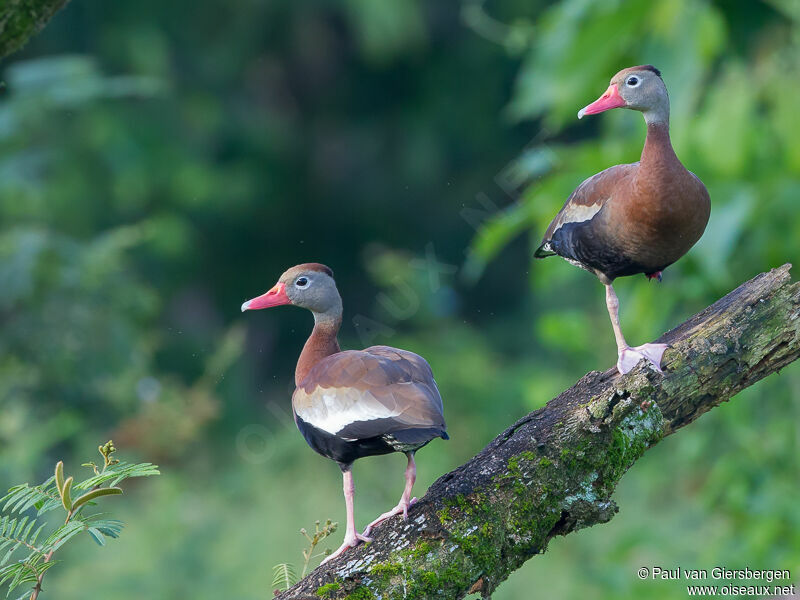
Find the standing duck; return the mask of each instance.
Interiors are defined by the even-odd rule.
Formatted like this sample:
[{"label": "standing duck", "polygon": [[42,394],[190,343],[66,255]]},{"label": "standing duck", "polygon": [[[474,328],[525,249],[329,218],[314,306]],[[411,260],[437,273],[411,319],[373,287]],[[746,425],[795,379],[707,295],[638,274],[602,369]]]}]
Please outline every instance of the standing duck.
[{"label": "standing duck", "polygon": [[[344,543],[322,562],[328,561],[362,541],[371,541],[368,536],[372,528],[385,519],[401,513],[406,519],[409,507],[416,499],[410,496],[416,477],[415,452],[435,438],[448,439],[441,398],[430,367],[423,358],[411,352],[386,346],[375,346],[362,350],[341,351],[336,337],[342,321],[342,302],[330,268],[319,263],[306,263],[289,268],[268,292],[242,304],[242,311],[290,304],[308,309],[313,313],[315,324],[297,362],[292,407],[296,425],[313,450],[337,462],[342,472],[347,522]],[[403,451],[408,460],[405,476],[405,487],[398,504],[368,525],[363,535],[356,532],[354,518],[354,486],[351,468],[357,458]]]},{"label": "standing duck", "polygon": [[573,192],[547,229],[541,244],[535,253],[536,259],[558,254],[571,263],[595,274],[606,287],[606,301],[618,348],[617,368],[621,374],[627,373],[644,357],[660,372],[661,358],[668,345],[652,343],[630,348],[621,332],[618,312],[619,302],[612,286],[614,278],[642,273],[660,281],[662,271],[685,254],[702,236],[710,215],[710,198],[704,184],[679,161],[671,145],[669,134],[669,97],[659,70],[649,64],[627,68],[614,75],[606,92],[597,100],[579,111],[578,118],[616,108],[628,108],[642,112],[647,126],[647,134],[640,162],[613,166],[587,179]]}]

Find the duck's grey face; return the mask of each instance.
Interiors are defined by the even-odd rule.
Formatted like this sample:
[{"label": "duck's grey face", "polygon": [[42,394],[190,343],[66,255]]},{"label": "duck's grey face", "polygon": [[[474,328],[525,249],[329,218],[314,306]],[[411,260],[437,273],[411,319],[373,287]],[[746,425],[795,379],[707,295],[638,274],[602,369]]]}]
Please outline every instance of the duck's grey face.
[{"label": "duck's grey face", "polygon": [[668,99],[666,87],[662,79],[656,72],[646,69],[632,68],[619,72],[612,80],[612,84],[616,84],[620,95],[625,102],[625,107],[643,112],[660,109]]},{"label": "duck's grey face", "polygon": [[306,308],[316,313],[326,313],[340,305],[341,301],[334,279],[327,272],[308,269],[293,268],[282,275],[280,281],[285,287],[285,292],[290,301],[294,305]]},{"label": "duck's grey face", "polygon": [[613,77],[607,90],[599,99],[583,108],[578,114],[579,119],[588,114],[596,114],[610,109],[623,107],[644,112],[654,111],[659,112],[668,111],[668,97],[666,88],[657,69],[651,66],[630,67],[619,72]]},{"label": "duck's grey face", "polygon": [[316,263],[307,263],[293,267],[282,274],[277,283],[269,291],[262,295],[245,302],[242,306],[242,311],[266,308],[276,306],[290,304],[306,308],[316,313],[326,313],[332,310],[341,310],[341,300],[331,270],[323,265]]}]

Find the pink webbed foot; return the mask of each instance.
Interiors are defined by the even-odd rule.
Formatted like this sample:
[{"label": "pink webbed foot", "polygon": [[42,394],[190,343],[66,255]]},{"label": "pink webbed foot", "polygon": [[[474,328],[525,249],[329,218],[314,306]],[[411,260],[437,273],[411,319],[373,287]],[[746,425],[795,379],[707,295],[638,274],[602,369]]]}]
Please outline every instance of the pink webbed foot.
[{"label": "pink webbed foot", "polygon": [[661,344],[651,343],[632,348],[630,347],[624,348],[619,352],[617,366],[618,370],[621,374],[625,374],[632,370],[640,360],[645,359],[660,373],[664,373],[661,368],[661,363],[664,351],[668,348],[668,344]]},{"label": "pink webbed foot", "polygon": [[382,514],[378,517],[365,528],[364,533],[365,535],[369,535],[374,527],[393,516],[402,513],[404,521],[408,519],[408,510],[417,500],[416,496],[407,502],[402,499],[393,509]]},{"label": "pink webbed foot", "polygon": [[361,542],[372,542],[372,538],[368,537],[365,530],[365,535],[354,532],[351,534],[346,534],[343,544],[335,551],[322,560],[320,564],[324,564],[329,561],[339,556],[350,548],[357,546]]}]

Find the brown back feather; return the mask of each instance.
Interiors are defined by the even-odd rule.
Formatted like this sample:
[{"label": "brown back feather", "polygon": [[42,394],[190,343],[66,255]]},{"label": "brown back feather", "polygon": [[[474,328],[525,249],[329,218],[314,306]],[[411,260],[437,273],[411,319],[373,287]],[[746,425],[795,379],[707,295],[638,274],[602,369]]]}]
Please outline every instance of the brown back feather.
[{"label": "brown back feather", "polygon": [[298,415],[325,410],[348,410],[356,404],[388,411],[396,414],[383,422],[381,434],[407,429],[425,427],[445,428],[442,400],[429,365],[422,357],[408,351],[382,346],[375,346],[362,351],[344,351],[325,358],[314,366],[298,387],[293,397],[293,407]]}]

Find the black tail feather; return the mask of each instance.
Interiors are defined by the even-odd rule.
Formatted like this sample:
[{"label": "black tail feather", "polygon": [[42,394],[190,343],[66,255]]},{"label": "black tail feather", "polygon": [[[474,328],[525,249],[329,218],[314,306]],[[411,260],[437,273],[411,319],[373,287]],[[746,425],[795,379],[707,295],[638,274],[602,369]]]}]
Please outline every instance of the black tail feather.
[{"label": "black tail feather", "polygon": [[534,254],[534,257],[539,259],[549,257],[557,254],[550,249],[550,241],[545,241],[538,247]]}]

